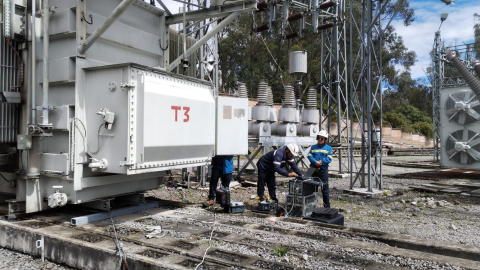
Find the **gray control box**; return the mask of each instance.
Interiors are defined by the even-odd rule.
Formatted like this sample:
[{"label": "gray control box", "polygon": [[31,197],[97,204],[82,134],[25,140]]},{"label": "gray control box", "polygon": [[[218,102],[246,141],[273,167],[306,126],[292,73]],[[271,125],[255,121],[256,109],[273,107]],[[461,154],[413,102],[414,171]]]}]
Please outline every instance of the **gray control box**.
[{"label": "gray control box", "polygon": [[30,135],[18,135],[17,140],[17,149],[19,150],[23,150],[30,149],[32,145],[32,136]]}]

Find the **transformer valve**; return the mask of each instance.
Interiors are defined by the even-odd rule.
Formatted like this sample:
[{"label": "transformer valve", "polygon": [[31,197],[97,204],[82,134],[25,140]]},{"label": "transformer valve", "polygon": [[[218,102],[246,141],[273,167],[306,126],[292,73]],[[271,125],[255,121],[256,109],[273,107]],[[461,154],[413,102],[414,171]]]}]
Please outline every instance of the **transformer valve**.
[{"label": "transformer valve", "polygon": [[114,121],[114,115],[116,115],[112,112],[108,110],[110,109],[105,108],[101,108],[100,110],[96,112],[97,115],[101,115],[103,118],[105,122],[105,128],[107,129],[111,129],[112,126]]},{"label": "transformer valve", "polygon": [[93,158],[91,163],[89,165],[90,168],[92,168],[92,171],[101,171],[105,170],[108,166],[108,163],[106,159],[98,160],[94,158]]},{"label": "transformer valve", "polygon": [[60,193],[60,191],[59,190],[64,187],[62,186],[53,186],[54,189],[56,189],[55,193],[49,196],[48,199],[48,206],[52,208],[61,207],[66,205],[68,199],[66,194],[64,193]]}]

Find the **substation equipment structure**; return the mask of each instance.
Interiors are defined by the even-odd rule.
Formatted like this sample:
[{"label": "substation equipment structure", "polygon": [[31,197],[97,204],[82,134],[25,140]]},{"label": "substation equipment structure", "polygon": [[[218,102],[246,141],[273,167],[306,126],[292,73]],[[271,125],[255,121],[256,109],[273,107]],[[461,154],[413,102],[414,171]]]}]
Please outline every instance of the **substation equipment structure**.
[{"label": "substation equipment structure", "polygon": [[[369,192],[382,188],[381,163],[381,117],[375,120],[372,113],[375,108],[381,109],[381,55],[376,55],[382,43],[381,13],[385,8],[382,2],[351,1],[346,11],[346,1],[246,1],[231,2],[212,1],[208,8],[205,1],[196,5],[192,1],[184,2],[183,13],[172,14],[161,0],[156,1],[164,10],[139,0],[114,0],[104,1],[82,0],[3,0],[1,42],[2,123],[0,137],[1,171],[0,192],[3,199],[9,199],[9,214],[30,213],[64,205],[88,203],[93,207],[105,208],[104,199],[156,188],[167,170],[205,166],[215,154],[245,155],[248,148],[248,129],[251,136],[257,136],[258,144],[284,145],[292,141],[302,145],[313,145],[320,125],[316,108],[316,89],[309,89],[307,102],[302,109],[303,118],[299,118],[301,77],[305,73],[306,51],[291,54],[290,71],[296,78],[295,84],[285,86],[285,103],[278,115],[278,119],[273,118],[270,106],[272,97],[264,87],[256,109],[252,109],[252,122],[248,124],[247,97],[231,98],[218,97],[218,50],[207,47],[218,47],[217,33],[243,12],[269,12],[269,24],[278,19],[284,30],[291,20],[300,20],[299,38],[309,26],[323,35],[321,100],[328,105],[325,128],[332,135],[331,123],[333,116],[337,117],[337,135],[332,136],[329,143],[336,144],[341,170],[349,168],[352,190],[357,182]],[[177,46],[177,54],[171,53],[170,26],[182,23],[183,50]],[[346,47],[346,27],[352,28],[350,39],[360,36],[361,48]],[[353,158],[353,147],[361,144],[363,154],[359,165]],[[196,42],[188,45],[187,32],[198,33]],[[360,127],[354,131],[348,116],[360,122]],[[195,54],[199,50],[199,72],[195,72]],[[306,17],[312,15],[312,24],[307,24]],[[213,64],[207,61],[209,55],[214,55]],[[213,73],[206,69],[207,64],[213,65]],[[346,159],[341,158],[343,149],[347,150]],[[361,17],[352,16],[360,10]],[[351,18],[347,26],[347,13]]]},{"label": "substation equipment structure", "polygon": [[[382,190],[382,83],[383,79],[381,51],[383,34],[395,16],[396,11],[390,18],[387,24],[383,27],[381,14],[388,5],[382,1],[314,1],[262,1],[258,6],[260,11],[267,13],[268,23],[260,26],[254,25],[254,30],[258,32],[272,29],[272,22],[282,21],[282,29],[286,29],[289,22],[300,20],[298,32],[285,33],[285,39],[303,37],[309,31],[321,35],[321,70],[320,84],[313,89],[308,89],[306,106],[302,108],[299,104],[300,93],[302,92],[299,76],[303,74],[301,53],[307,58],[305,52],[294,52],[290,54],[290,72],[295,78],[294,91],[297,110],[302,109],[300,120],[302,129],[299,133],[299,123],[296,119],[297,134],[291,133],[284,136],[284,128],[294,121],[279,119],[286,114],[278,113],[278,119],[268,115],[266,106],[264,81],[260,83],[258,90],[258,103],[252,110],[252,118],[249,126],[250,146],[255,147],[260,145],[265,153],[265,147],[277,147],[293,142],[299,144],[303,154],[308,153],[308,146],[316,143],[314,130],[326,129],[330,135],[328,143],[333,146],[334,154],[338,159],[340,173],[350,173],[350,191],[358,187],[361,191],[372,192]],[[304,114],[308,110],[317,110],[312,100],[317,99],[319,93],[320,107],[327,108],[325,114],[321,108],[318,121],[311,121],[312,113]],[[280,110],[290,105],[292,99],[290,94],[292,86],[286,84],[284,105]],[[248,157],[240,172],[250,164],[254,165],[251,159],[258,154],[260,147]],[[347,38],[351,40],[359,39],[360,47],[354,47],[351,41],[347,47]],[[353,159],[353,153],[360,150],[362,154],[360,160]],[[275,132],[274,127],[279,127],[278,123],[282,123],[282,129]],[[353,120],[360,123],[354,128]],[[311,17],[311,22],[307,23],[307,15]],[[259,116],[261,109],[265,113]],[[348,37],[346,29],[350,29]],[[376,110],[381,113],[375,115]],[[256,141],[251,139],[256,136]]]},{"label": "substation equipment structure", "polygon": [[[2,28],[0,40],[1,74],[1,89],[0,172],[4,179],[0,179],[0,199],[9,201],[9,215],[15,215],[40,211],[69,204],[83,204],[108,210],[110,198],[122,196],[130,200],[142,201],[142,197],[136,193],[158,187],[166,170],[203,166],[209,163],[213,155],[237,155],[246,153],[248,144],[248,99],[236,97],[218,97],[214,83],[170,72],[181,63],[187,65],[185,52],[176,60],[170,61],[168,48],[169,28],[183,14],[170,16],[162,10],[142,1],[132,0],[44,0],[40,1],[14,0],[2,0]],[[220,10],[213,9],[209,12],[201,11],[203,18],[228,16],[217,27],[228,24],[239,14],[238,8]],[[242,2],[240,10],[255,10],[257,2]],[[196,42],[189,48],[195,50],[200,43]]]},{"label": "substation equipment structure", "polygon": [[[446,47],[441,38],[440,28],[435,34],[432,56],[432,63],[429,73],[432,85],[434,147],[433,160],[446,167],[468,169],[480,169],[480,61],[474,59],[474,44]],[[460,75],[446,76],[446,68],[450,68],[450,75],[454,69]],[[448,14],[442,14],[442,23],[446,18]]]}]

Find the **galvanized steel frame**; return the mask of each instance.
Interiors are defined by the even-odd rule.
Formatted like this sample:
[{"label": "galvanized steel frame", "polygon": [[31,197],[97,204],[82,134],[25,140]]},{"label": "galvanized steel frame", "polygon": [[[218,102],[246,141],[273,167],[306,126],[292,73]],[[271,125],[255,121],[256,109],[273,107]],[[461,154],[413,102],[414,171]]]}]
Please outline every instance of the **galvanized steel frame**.
[{"label": "galvanized steel frame", "polygon": [[[353,156],[353,151],[357,137],[361,138],[361,142],[362,156],[360,165],[354,158],[350,158],[349,168],[350,172],[350,189],[354,188],[358,180],[360,180],[360,188],[367,188],[367,192],[373,192],[373,188],[382,189],[382,156],[381,152],[382,146],[382,91],[381,87],[383,78],[382,73],[382,66],[381,51],[383,42],[382,37],[383,34],[381,13],[387,3],[380,1],[364,0],[358,2],[352,0],[349,7],[350,21],[350,40],[353,41],[355,37],[353,32],[360,37],[361,42],[359,50],[355,51],[353,47],[353,42],[350,42],[349,75],[350,90],[349,113],[350,117],[359,122],[359,128],[354,132],[353,125],[350,125],[350,155]],[[355,18],[354,5],[358,5],[361,10],[361,18]],[[374,109],[379,110],[379,119],[374,119]],[[360,74],[356,78],[353,72],[355,70],[359,70]],[[380,129],[379,137],[376,136],[375,129]],[[378,143],[372,143],[373,139],[377,139]],[[373,41],[377,41],[375,45]]]}]

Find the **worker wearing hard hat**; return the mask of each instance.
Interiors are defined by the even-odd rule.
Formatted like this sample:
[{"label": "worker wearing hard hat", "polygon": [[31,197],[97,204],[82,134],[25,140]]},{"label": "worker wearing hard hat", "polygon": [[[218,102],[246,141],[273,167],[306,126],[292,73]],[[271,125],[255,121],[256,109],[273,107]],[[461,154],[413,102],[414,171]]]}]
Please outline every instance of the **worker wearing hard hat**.
[{"label": "worker wearing hard hat", "polygon": [[[266,182],[271,199],[278,202],[276,194],[275,172],[288,177],[293,177],[302,176],[302,173],[299,169],[295,162],[294,157],[298,155],[299,147],[295,144],[288,144],[287,146],[271,151],[260,158],[257,163],[258,173],[257,193],[260,202],[266,199],[264,194],[265,186],[264,188]],[[294,172],[289,172],[283,169],[286,163],[288,163]]]},{"label": "worker wearing hard hat", "polygon": [[322,181],[323,185],[322,189],[324,206],[326,208],[330,208],[329,194],[328,175],[328,170],[329,164],[332,160],[332,148],[326,143],[328,138],[328,134],[325,130],[321,130],[317,136],[317,144],[313,145],[310,150],[308,156],[307,156],[311,163],[311,167],[317,168],[317,169],[312,176],[320,178]]}]

